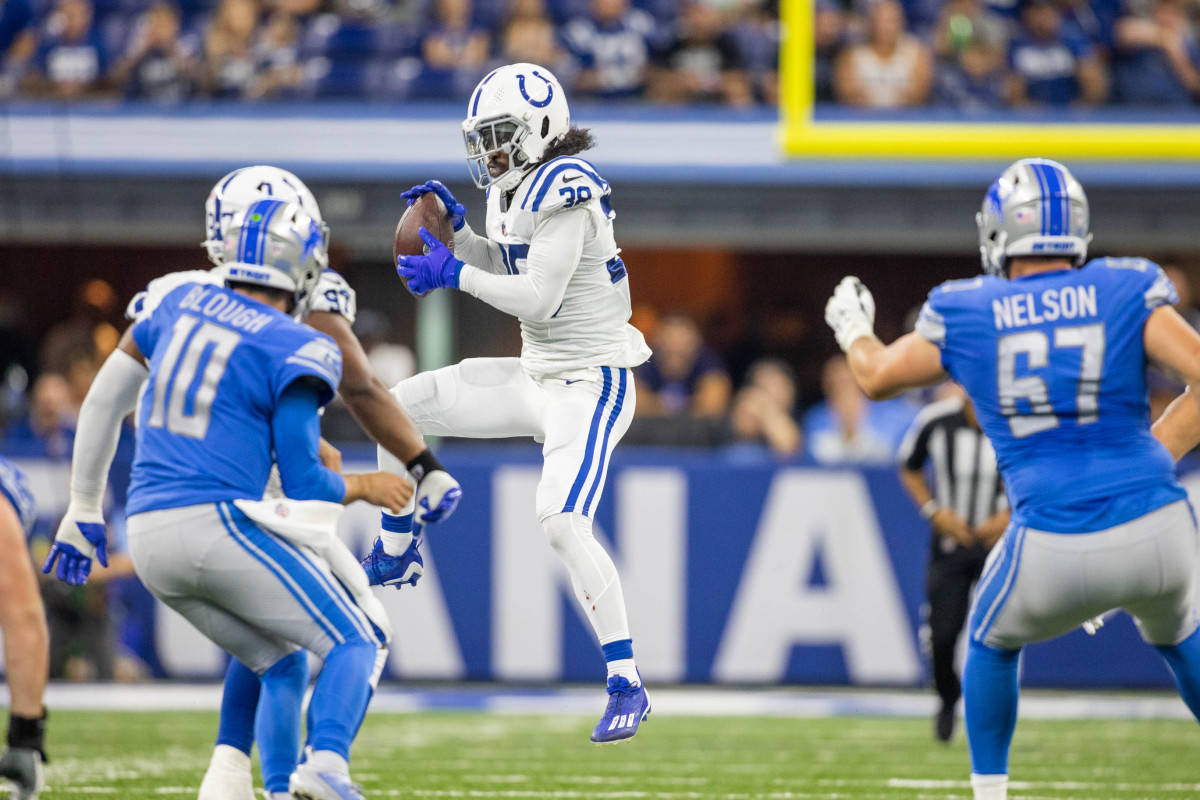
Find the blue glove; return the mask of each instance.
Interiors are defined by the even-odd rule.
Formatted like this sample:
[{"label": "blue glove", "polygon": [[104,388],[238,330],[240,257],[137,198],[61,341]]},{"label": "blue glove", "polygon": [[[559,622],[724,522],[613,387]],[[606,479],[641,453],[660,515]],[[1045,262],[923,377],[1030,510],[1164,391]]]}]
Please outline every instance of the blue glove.
[{"label": "blue glove", "polygon": [[49,574],[57,562],[56,578],[71,585],[82,585],[86,583],[90,573],[94,556],[104,568],[108,566],[106,528],[102,518],[98,514],[75,511],[73,507],[69,507],[42,569],[43,574]]},{"label": "blue glove", "polygon": [[415,296],[420,297],[435,289],[442,288],[458,289],[460,272],[464,262],[454,256],[450,250],[422,226],[418,232],[429,248],[428,255],[410,256],[401,255],[397,257],[397,272],[406,282],[407,287]]},{"label": "blue glove", "polygon": [[458,201],[444,184],[436,180],[429,180],[424,184],[415,186],[400,195],[407,200],[410,206],[421,196],[431,192],[437,195],[442,201],[446,209],[454,231],[459,231],[465,223],[466,207]]}]

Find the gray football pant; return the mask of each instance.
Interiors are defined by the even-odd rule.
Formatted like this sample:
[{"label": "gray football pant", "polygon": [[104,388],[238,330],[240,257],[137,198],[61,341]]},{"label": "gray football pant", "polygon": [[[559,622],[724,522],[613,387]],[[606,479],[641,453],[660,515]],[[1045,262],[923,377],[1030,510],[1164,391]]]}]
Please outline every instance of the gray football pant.
[{"label": "gray football pant", "polygon": [[1010,650],[1065,634],[1088,620],[1113,609],[1124,609],[1134,618],[1145,641],[1153,645],[1175,645],[1196,631],[1195,601],[1197,561],[1200,551],[1195,520],[1187,501],[1178,501],[1121,525],[1094,533],[1078,534],[1047,533],[1023,527],[1011,527],[989,557],[975,596],[970,622],[971,639],[993,648]]},{"label": "gray football pant", "polygon": [[230,503],[209,504],[135,514],[128,519],[129,549],[138,576],[154,595],[185,617],[207,637],[258,674],[301,647],[323,658],[338,643],[369,642],[382,649],[386,645],[383,634],[332,574],[324,558],[257,525]]}]

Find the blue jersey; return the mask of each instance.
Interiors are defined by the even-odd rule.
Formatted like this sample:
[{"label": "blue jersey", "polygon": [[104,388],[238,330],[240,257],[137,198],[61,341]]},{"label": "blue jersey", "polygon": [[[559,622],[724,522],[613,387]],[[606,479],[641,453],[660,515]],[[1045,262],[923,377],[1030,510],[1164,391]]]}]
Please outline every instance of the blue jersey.
[{"label": "blue jersey", "polygon": [[341,353],[332,339],[296,322],[283,313],[232,290],[209,284],[185,283],[162,297],[157,307],[143,314],[133,329],[133,338],[150,364],[150,375],[139,402],[136,450],[127,508],[128,514],[236,499],[261,499],[272,462],[271,421],[281,394],[295,380],[308,376],[322,383],[322,403],[328,402],[336,392],[341,376]]},{"label": "blue jersey", "polygon": [[1081,269],[1056,271],[1010,280],[987,276],[944,284],[932,291],[918,321],[917,332],[941,347],[943,368],[970,394],[982,429],[993,443],[1013,511],[1014,523],[1045,531],[1067,533],[1095,532],[1125,522],[1187,496],[1175,479],[1173,458],[1151,434],[1142,326],[1154,308],[1178,301],[1173,285],[1157,265],[1142,259],[1107,258],[1094,260]]},{"label": "blue jersey", "polygon": [[0,493],[14,508],[23,528],[27,533],[32,527],[36,517],[36,509],[33,495],[29,488],[25,474],[13,463],[0,455]]}]

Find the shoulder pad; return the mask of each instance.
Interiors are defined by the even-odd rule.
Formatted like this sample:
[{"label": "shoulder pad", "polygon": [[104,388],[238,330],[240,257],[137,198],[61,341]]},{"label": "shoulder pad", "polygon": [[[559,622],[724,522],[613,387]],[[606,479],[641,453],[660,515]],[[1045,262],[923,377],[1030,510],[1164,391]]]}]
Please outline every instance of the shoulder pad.
[{"label": "shoulder pad", "polygon": [[208,270],[195,270],[171,273],[152,280],[145,290],[136,294],[126,308],[126,318],[135,322],[149,317],[166,296],[181,286],[194,283],[210,285],[223,285],[223,279]]},{"label": "shoulder pad", "polygon": [[309,312],[326,312],[343,316],[352,326],[356,318],[356,293],[340,273],[328,268],[322,272],[313,291],[313,296],[309,306]]},{"label": "shoulder pad", "polygon": [[947,281],[934,288],[930,293],[931,300],[936,295],[968,291],[982,288],[985,284],[985,280],[988,276],[980,275],[973,278],[965,279],[959,279]]},{"label": "shoulder pad", "polygon": [[542,165],[524,182],[518,195],[512,200],[520,211],[543,215],[605,197],[610,194],[610,186],[596,171],[590,163],[574,156],[564,156],[552,160]]},{"label": "shoulder pad", "polygon": [[1158,265],[1144,258],[1132,257],[1101,257],[1088,262],[1087,267],[1133,270],[1140,272],[1154,271],[1159,269]]}]

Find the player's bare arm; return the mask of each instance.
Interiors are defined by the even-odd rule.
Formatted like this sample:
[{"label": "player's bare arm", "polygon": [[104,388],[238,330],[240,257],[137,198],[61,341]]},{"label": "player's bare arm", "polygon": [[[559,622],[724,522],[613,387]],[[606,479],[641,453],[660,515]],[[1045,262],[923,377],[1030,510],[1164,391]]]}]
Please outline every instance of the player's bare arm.
[{"label": "player's bare arm", "polygon": [[910,333],[885,346],[874,333],[875,302],[870,292],[856,277],[848,276],[839,283],[826,306],[825,317],[839,345],[846,354],[849,366],[860,387],[873,400],[888,399],[907,389],[934,384],[946,379],[947,375],[942,365],[939,347],[917,333]]},{"label": "player's bare arm", "polygon": [[304,322],[334,339],[343,353],[343,373],[339,393],[356,422],[379,444],[406,463],[414,460],[426,449],[424,442],[411,419],[399,405],[383,383],[371,370],[367,356],[345,317],[331,312],[316,311],[309,314]]},{"label": "player's bare arm", "polygon": [[1151,313],[1144,326],[1143,335],[1147,356],[1154,361],[1167,367],[1182,375],[1187,385],[1187,390],[1171,404],[1152,428],[1152,433],[1171,453],[1176,461],[1200,443],[1200,347],[1200,336],[1171,306],[1160,306]]}]

